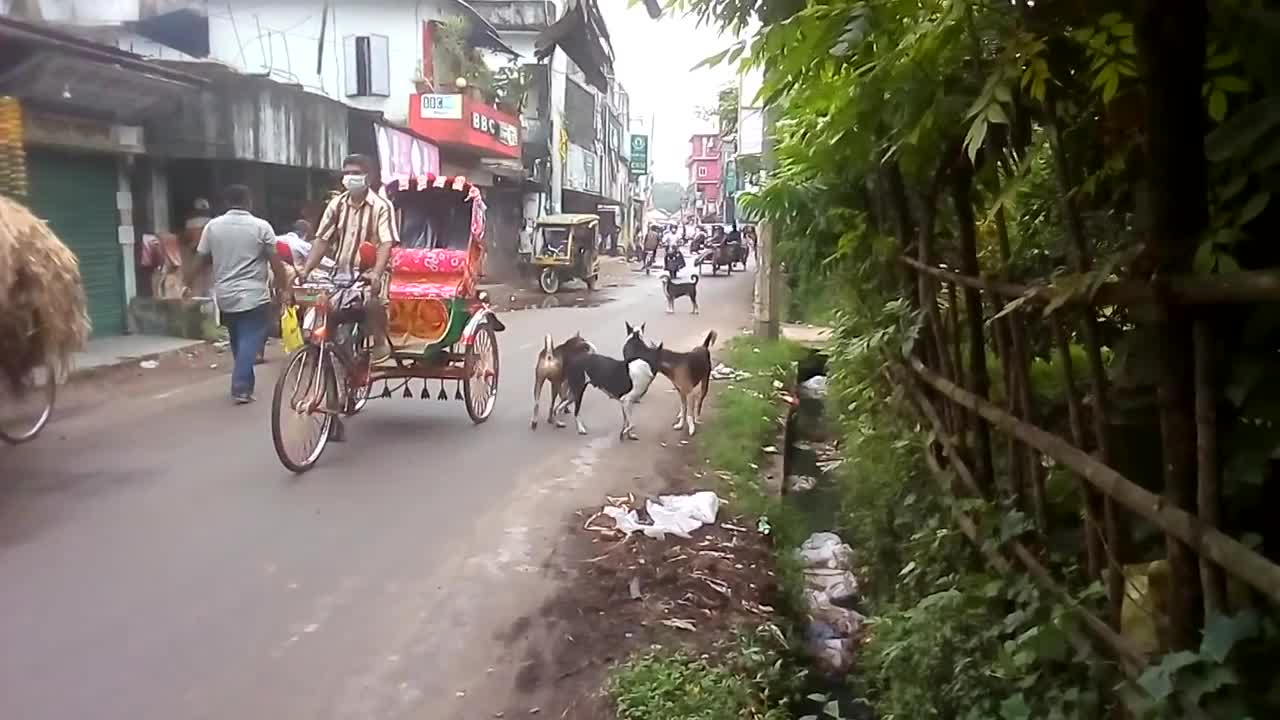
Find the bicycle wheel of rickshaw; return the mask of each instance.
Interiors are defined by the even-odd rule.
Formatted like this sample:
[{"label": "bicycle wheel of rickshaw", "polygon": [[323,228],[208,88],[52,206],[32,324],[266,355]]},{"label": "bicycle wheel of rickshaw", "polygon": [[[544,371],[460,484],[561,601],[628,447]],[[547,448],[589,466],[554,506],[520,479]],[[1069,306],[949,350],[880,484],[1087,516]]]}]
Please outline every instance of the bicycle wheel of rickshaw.
[{"label": "bicycle wheel of rickshaw", "polygon": [[469,417],[476,425],[485,422],[491,414],[495,404],[499,377],[499,357],[496,334],[490,326],[486,324],[480,327],[471,344],[467,346],[464,356],[464,399]]},{"label": "bicycle wheel of rickshaw", "polygon": [[295,473],[305,472],[315,465],[329,441],[333,415],[313,409],[323,407],[326,391],[322,363],[326,359],[319,346],[307,345],[294,353],[276,382],[272,402],[272,439],[277,456],[285,467]]},{"label": "bicycle wheel of rickshaw", "polygon": [[11,446],[33,440],[43,429],[51,416],[56,396],[56,379],[48,367],[42,365],[34,369],[15,383],[6,378],[0,378],[0,439]]}]

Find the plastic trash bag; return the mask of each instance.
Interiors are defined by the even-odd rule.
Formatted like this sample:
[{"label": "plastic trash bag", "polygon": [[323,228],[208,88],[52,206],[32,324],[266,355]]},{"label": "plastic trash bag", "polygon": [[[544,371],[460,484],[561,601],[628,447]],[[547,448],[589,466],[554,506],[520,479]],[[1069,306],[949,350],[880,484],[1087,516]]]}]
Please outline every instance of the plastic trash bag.
[{"label": "plastic trash bag", "polygon": [[609,505],[602,509],[602,513],[614,519],[618,530],[628,535],[639,531],[652,538],[661,539],[670,534],[689,539],[691,532],[705,524],[714,523],[721,502],[714,492],[704,491],[688,495],[661,496],[656,503],[650,499],[646,504],[646,511],[653,522],[649,526],[639,522],[637,511]]},{"label": "plastic trash bag", "polygon": [[807,380],[799,386],[799,394],[806,399],[821,399],[826,397],[828,390],[827,377],[823,375],[817,375]]},{"label": "plastic trash bag", "polygon": [[811,535],[801,546],[798,553],[803,566],[807,568],[832,568],[847,569],[853,566],[853,551],[850,546],[844,543],[837,534],[826,532],[818,532]]},{"label": "plastic trash bag", "polygon": [[297,314],[297,308],[293,306],[287,306],[282,309],[280,327],[281,331],[282,347],[286,353],[292,353],[303,346],[303,338]]}]

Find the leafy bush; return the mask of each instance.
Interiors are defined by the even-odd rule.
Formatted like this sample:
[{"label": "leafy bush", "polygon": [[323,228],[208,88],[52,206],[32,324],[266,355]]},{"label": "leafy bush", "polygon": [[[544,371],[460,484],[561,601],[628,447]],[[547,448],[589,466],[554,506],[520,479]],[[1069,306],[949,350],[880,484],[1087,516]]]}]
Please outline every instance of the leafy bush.
[{"label": "leafy bush", "polygon": [[631,660],[611,674],[606,691],[613,701],[619,720],[789,720],[788,699],[798,692],[803,673],[787,664],[769,630],[763,629],[755,635],[738,637],[719,657],[692,654],[687,651],[656,650]]}]

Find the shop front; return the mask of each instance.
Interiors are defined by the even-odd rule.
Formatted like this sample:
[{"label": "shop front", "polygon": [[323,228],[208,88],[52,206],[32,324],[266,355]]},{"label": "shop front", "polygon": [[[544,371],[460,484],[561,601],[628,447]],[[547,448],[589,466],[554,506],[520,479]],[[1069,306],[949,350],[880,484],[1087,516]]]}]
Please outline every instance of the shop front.
[{"label": "shop front", "polygon": [[187,94],[198,91],[200,79],[146,62],[136,55],[92,43],[61,31],[0,17],[0,45],[7,51],[0,55],[0,94],[17,97],[21,108],[27,194],[24,201],[78,257],[93,337],[125,334],[128,302],[137,294],[136,243],[138,233],[134,191],[141,157],[148,153],[144,127]]}]

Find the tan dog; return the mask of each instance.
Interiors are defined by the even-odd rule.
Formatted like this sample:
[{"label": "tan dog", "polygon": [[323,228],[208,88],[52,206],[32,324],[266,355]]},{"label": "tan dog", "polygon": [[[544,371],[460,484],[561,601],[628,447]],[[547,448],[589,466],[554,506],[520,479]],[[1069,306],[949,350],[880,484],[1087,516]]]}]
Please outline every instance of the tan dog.
[{"label": "tan dog", "polygon": [[566,361],[572,356],[596,352],[596,347],[577,334],[556,347],[550,333],[544,337],[544,347],[539,353],[535,369],[534,403],[531,421],[531,429],[537,430],[541,394],[544,383],[550,382],[550,404],[546,421],[559,429],[565,427],[565,422],[556,419],[556,415],[568,407],[572,399],[565,375]]},{"label": "tan dog", "polygon": [[[717,339],[717,332],[711,329],[706,336],[702,344],[688,352],[676,352],[658,347],[659,372],[670,380],[680,396],[681,408],[672,429],[686,431],[690,437],[696,433],[696,423],[701,420],[702,408],[709,390],[711,363],[710,349]],[[626,323],[628,338],[624,345],[623,356],[628,360],[641,356],[649,346],[644,337],[644,325],[634,327]]]}]

